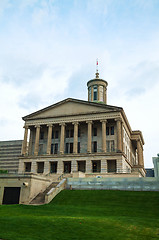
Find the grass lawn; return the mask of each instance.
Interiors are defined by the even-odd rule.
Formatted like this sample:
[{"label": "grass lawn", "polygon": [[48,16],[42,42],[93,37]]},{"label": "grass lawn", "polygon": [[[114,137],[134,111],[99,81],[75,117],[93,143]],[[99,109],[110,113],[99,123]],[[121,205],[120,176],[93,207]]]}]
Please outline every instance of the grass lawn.
[{"label": "grass lawn", "polygon": [[115,240],[122,239],[133,240],[140,239],[142,240],[159,239],[159,192],[139,192],[99,190],[90,191],[88,190],[83,191],[79,190],[65,190],[56,196],[50,204],[38,206],[12,205],[0,205],[0,239],[9,240],[58,240],[75,239],[103,240],[108,239]]}]

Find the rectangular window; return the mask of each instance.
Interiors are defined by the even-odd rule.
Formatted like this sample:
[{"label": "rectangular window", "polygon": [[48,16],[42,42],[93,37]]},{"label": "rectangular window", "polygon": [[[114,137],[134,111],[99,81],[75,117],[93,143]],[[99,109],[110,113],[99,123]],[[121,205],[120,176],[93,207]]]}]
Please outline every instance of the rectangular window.
[{"label": "rectangular window", "polygon": [[51,144],[51,154],[55,153],[54,152],[54,144]]},{"label": "rectangular window", "polygon": [[52,131],[52,139],[54,139],[54,131]]},{"label": "rectangular window", "polygon": [[58,139],[59,132],[57,131],[55,131],[55,138]]},{"label": "rectangular window", "polygon": [[25,172],[31,172],[31,162],[26,162],[25,165]]},{"label": "rectangular window", "polygon": [[111,129],[111,135],[114,135],[114,126],[112,126]]},{"label": "rectangular window", "polygon": [[93,128],[93,136],[97,136],[97,128]]},{"label": "rectangular window", "polygon": [[106,146],[107,152],[110,152],[110,141],[106,141]]},{"label": "rectangular window", "polygon": [[97,98],[97,86],[94,86],[93,91],[93,100],[95,100],[96,102]]},{"label": "rectangular window", "polygon": [[78,153],[80,153],[80,142],[78,142]]},{"label": "rectangular window", "polygon": [[70,143],[70,153],[73,153],[73,143]]},{"label": "rectangular window", "polygon": [[66,148],[65,152],[68,153],[69,153],[69,143],[66,143]]},{"label": "rectangular window", "polygon": [[55,143],[54,154],[57,154],[58,152],[58,143]]},{"label": "rectangular window", "polygon": [[39,144],[39,155],[42,155],[43,153],[43,144]]},{"label": "rectangular window", "polygon": [[93,144],[93,152],[97,152],[97,141],[94,141]]},{"label": "rectangular window", "polygon": [[44,132],[42,132],[44,131],[40,132],[40,139],[44,139]]},{"label": "rectangular window", "polygon": [[106,127],[106,135],[109,135],[109,127]]},{"label": "rectangular window", "polygon": [[66,130],[66,138],[69,138],[69,130]]},{"label": "rectangular window", "polygon": [[37,162],[37,173],[43,173],[44,171],[44,162]]},{"label": "rectangular window", "polygon": [[80,137],[80,133],[81,135],[80,130],[80,129],[78,129],[78,137]]},{"label": "rectangular window", "polygon": [[114,152],[115,148],[114,150],[114,140],[112,140],[111,143],[111,152]]},{"label": "rectangular window", "polygon": [[50,162],[50,173],[57,173],[57,162]]},{"label": "rectangular window", "polygon": [[74,129],[71,129],[70,132],[70,137],[73,137],[74,135]]}]

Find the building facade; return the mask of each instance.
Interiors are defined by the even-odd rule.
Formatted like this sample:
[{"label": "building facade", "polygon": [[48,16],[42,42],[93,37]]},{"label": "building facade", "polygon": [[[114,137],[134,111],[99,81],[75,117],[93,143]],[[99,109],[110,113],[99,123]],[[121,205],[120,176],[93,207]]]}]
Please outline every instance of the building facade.
[{"label": "building facade", "polygon": [[145,176],[143,150],[144,140],[141,131],[132,131],[124,111],[121,107],[111,106],[107,104],[107,89],[108,83],[104,80],[99,78],[98,71],[95,78],[87,82],[88,90],[88,101],[69,98],[33,113],[22,118],[25,122],[24,127],[25,131],[21,157],[19,161],[19,173],[32,172],[46,175],[51,174],[55,174],[72,173],[80,171],[88,175],[92,175],[125,174],[132,174],[136,172],[140,176]]},{"label": "building facade", "polygon": [[18,172],[19,162],[19,157],[21,156],[22,142],[24,141],[20,140],[13,140],[9,141],[0,141],[0,170],[4,170],[8,172],[9,173],[16,173]]}]

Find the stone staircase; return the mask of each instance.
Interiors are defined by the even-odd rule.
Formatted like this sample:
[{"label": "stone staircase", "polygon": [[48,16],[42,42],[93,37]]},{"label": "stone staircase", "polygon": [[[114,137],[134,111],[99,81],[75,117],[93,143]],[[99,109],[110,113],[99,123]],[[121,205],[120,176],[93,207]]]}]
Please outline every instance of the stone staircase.
[{"label": "stone staircase", "polygon": [[41,192],[32,200],[31,201],[29,204],[34,205],[40,205],[45,203],[45,196],[51,189],[56,187],[59,183],[59,181],[57,182],[52,182],[51,185],[50,185],[46,188],[44,192]]}]

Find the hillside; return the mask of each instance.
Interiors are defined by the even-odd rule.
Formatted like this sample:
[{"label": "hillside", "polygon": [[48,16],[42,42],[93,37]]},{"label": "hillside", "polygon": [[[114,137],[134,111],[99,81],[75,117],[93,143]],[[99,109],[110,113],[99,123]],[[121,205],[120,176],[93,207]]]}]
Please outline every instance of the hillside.
[{"label": "hillside", "polygon": [[61,240],[65,239],[83,239],[81,240],[89,239],[93,240],[102,239],[112,239],[116,240],[121,239],[142,239],[159,239],[159,192],[140,192],[118,191],[102,191],[98,190],[94,191],[87,191],[75,190],[77,191],[64,190],[48,205],[35,206],[13,205],[4,205],[0,206],[0,239],[11,240],[48,240],[57,239]]}]

